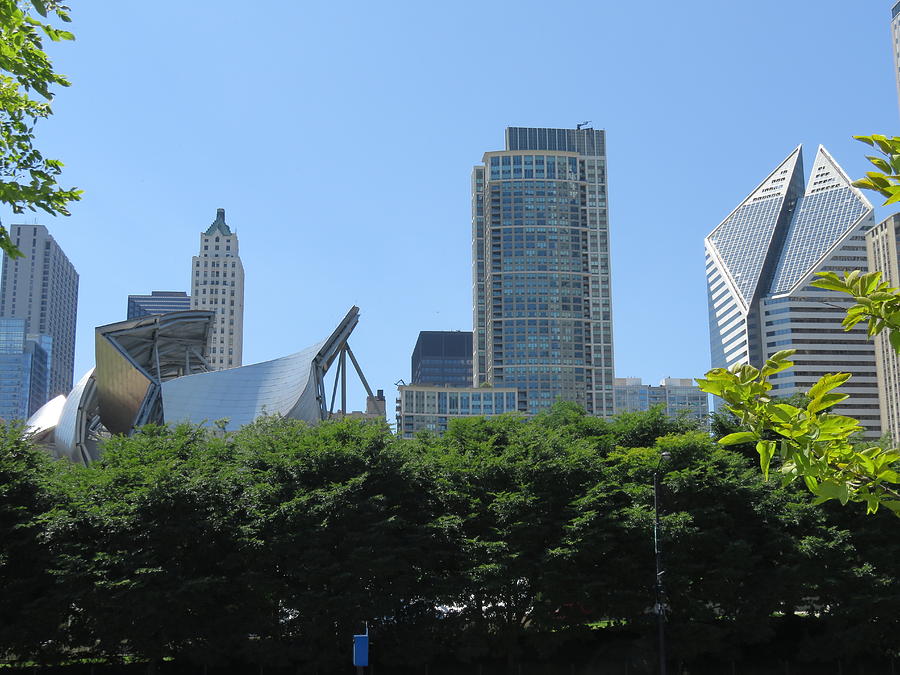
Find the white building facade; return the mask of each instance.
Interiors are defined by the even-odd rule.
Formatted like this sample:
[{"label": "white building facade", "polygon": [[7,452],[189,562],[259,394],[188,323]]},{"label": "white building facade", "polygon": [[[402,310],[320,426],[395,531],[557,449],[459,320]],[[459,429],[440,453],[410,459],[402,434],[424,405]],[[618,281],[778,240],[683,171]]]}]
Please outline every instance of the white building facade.
[{"label": "white building facade", "polygon": [[239,256],[238,237],[225,222],[225,210],[220,208],[214,221],[206,231],[201,234],[199,254],[192,259],[191,309],[212,310],[215,314],[208,342],[207,356],[211,370],[221,370],[242,366],[244,295],[244,270]]},{"label": "white building facade", "polygon": [[772,377],[773,394],[782,398],[807,391],[824,373],[848,372],[853,378],[840,390],[851,397],[834,411],[858,418],[871,438],[881,434],[874,344],[867,339],[864,324],[846,333],[840,324],[853,300],[844,295],[810,286],[819,271],[867,270],[865,234],[874,225],[872,206],[822,146],[818,150],[804,191],[802,152],[799,146],[705,239],[712,367],[729,367],[744,363],[758,366],[778,350],[795,349],[794,367]]},{"label": "white building facade", "polygon": [[[896,445],[900,440],[900,359],[891,346],[887,331],[875,337],[876,361],[882,430],[889,433]],[[900,264],[898,264],[898,236],[900,236],[900,214],[894,214],[868,231],[866,239],[869,270],[880,271],[882,275],[881,279],[894,287],[900,286]]]}]

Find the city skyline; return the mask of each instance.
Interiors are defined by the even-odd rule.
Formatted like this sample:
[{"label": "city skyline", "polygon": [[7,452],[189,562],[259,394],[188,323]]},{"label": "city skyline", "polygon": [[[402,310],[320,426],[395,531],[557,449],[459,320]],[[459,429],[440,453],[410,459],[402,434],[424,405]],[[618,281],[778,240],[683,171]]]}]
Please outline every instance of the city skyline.
[{"label": "city skyline", "polygon": [[[184,254],[196,251],[198,225],[210,222],[209,210],[222,205],[240,229],[243,261],[247,271],[244,362],[256,362],[290,352],[317,337],[312,327],[339,319],[340,307],[356,303],[364,315],[353,345],[373,386],[388,388],[408,372],[408,358],[419,331],[471,328],[469,169],[485,149],[500,147],[497,132],[507,126],[572,127],[587,120],[609,132],[611,250],[617,374],[656,381],[665,376],[700,376],[709,365],[701,242],[709,227],[737,203],[775,157],[783,157],[798,144],[824,143],[854,179],[866,170],[866,148],[850,139],[853,133],[891,132],[898,125],[890,33],[891,2],[855,6],[825,1],[813,12],[801,4],[778,6],[779,21],[722,4],[580,7],[579,17],[595,31],[591,41],[570,40],[570,25],[562,15],[534,5],[512,13],[505,5],[410,12],[401,4],[379,11],[363,6],[346,22],[332,9],[281,8],[266,37],[245,34],[239,4],[222,2],[214,14],[201,6],[179,7],[175,26],[158,16],[144,17],[128,6],[79,6],[73,14],[74,43],[48,45],[55,64],[74,84],[55,93],[54,118],[35,127],[41,151],[64,162],[62,182],[86,190],[70,219],[0,213],[4,223],[36,221],[47,225],[82,275],[75,374],[92,365],[93,327],[121,319],[125,293],[161,288],[190,289]],[[805,68],[802,76],[774,75],[762,55],[774,44],[796,44],[806,54],[822,35],[832,37],[827,68]],[[526,41],[543,48],[519,54],[518,75],[481,81],[464,75],[482,67],[475,44],[512,54]],[[393,171],[371,170],[346,187],[346,156],[379,163],[396,156],[399,142],[405,155],[429,161],[427,170],[407,173],[401,183]],[[322,286],[321,293],[275,331],[267,321],[288,294]],[[240,97],[232,84],[244,78],[258,82],[261,91],[286,91],[273,106],[266,97]],[[200,46],[197,25],[219,44],[248,42],[250,58]],[[526,82],[552,82],[560,96],[527,95]],[[171,45],[152,62],[147,59],[162,32]],[[852,82],[853,96],[838,95],[837,81]],[[306,67],[326,51],[335,55],[324,66]],[[122,96],[108,97],[110,82],[120,88]],[[191,161],[173,161],[173,147]],[[127,281],[124,288],[106,282],[110,277]],[[646,50],[648,30],[656,48]]]}]

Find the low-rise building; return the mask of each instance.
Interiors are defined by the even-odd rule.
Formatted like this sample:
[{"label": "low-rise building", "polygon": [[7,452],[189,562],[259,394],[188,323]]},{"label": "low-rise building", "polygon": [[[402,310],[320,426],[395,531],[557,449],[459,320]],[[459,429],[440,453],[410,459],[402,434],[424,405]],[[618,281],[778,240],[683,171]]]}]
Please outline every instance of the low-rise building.
[{"label": "low-rise building", "polygon": [[616,414],[645,411],[661,405],[666,416],[674,417],[686,412],[700,419],[706,419],[709,412],[708,396],[689,378],[665,378],[656,386],[644,384],[640,378],[614,378],[614,401]]},{"label": "low-rise building", "polygon": [[483,416],[487,417],[524,410],[525,400],[516,388],[469,387],[465,388],[435,386],[431,385],[400,385],[396,410],[397,434],[404,438],[413,438],[417,432],[425,430],[440,434],[447,430],[450,419],[462,417]]}]

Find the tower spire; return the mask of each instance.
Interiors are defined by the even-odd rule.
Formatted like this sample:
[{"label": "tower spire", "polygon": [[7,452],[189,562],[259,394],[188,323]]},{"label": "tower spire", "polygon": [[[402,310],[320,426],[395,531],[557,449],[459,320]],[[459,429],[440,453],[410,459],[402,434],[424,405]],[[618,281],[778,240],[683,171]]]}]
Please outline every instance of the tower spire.
[{"label": "tower spire", "polygon": [[216,218],[206,231],[206,235],[211,235],[217,230],[224,235],[230,235],[231,231],[225,220],[225,208],[218,208],[216,212]]}]

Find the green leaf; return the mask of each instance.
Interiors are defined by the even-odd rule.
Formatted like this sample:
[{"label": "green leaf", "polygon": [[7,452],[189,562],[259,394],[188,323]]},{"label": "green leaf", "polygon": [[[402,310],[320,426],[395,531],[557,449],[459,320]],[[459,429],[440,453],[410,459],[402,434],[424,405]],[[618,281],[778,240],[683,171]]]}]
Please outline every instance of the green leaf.
[{"label": "green leaf", "polygon": [[882,171],[887,174],[893,173],[893,170],[889,163],[884,159],[880,157],[874,156],[867,156],[866,158],[875,166]]},{"label": "green leaf", "polygon": [[826,393],[844,384],[852,376],[847,373],[824,374],[813,387],[809,390],[808,395],[812,400],[820,397]]},{"label": "green leaf", "polygon": [[769,470],[770,463],[775,450],[776,442],[771,440],[760,440],[755,447],[760,456],[760,465],[763,473],[766,480],[768,480]]},{"label": "green leaf", "polygon": [[726,446],[752,442],[758,440],[758,435],[753,432],[734,432],[736,433],[729,434],[718,440],[720,445]]}]

